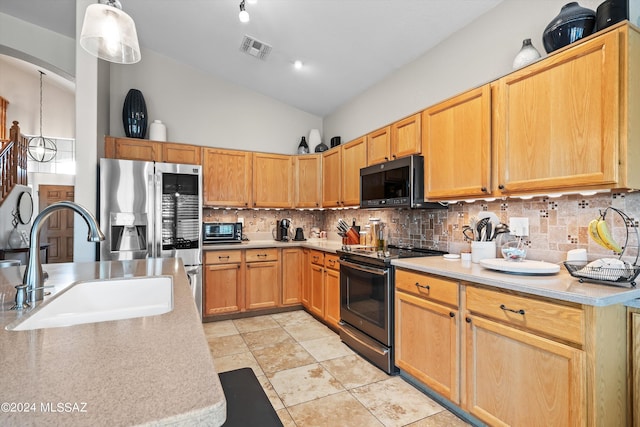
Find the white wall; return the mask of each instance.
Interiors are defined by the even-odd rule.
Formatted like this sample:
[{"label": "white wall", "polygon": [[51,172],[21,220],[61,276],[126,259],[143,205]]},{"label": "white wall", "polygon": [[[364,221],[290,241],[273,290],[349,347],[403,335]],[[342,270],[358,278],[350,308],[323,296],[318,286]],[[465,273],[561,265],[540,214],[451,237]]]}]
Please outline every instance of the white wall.
[{"label": "white wall", "polygon": [[[511,71],[513,59],[520,49],[524,38],[531,38],[533,44],[542,55],[546,55],[542,42],[542,32],[547,25],[560,11],[566,0],[505,0],[472,23],[456,33],[415,61],[400,69],[324,118],[324,135],[342,135],[342,141],[346,142],[467,90],[491,81]],[[595,10],[602,1],[598,0],[580,0],[579,5]]]},{"label": "white wall", "polygon": [[296,153],[301,136],[307,136],[312,128],[322,129],[322,119],[255,92],[206,74],[198,70],[151,51],[143,49],[141,62],[133,65],[111,65],[111,85],[110,130],[112,136],[125,136],[122,121],[122,108],[127,92],[132,88],[140,90],[144,96],[150,122],[155,119],[163,120],[167,127],[167,136],[169,141],[189,143],[198,145],[292,154]]},{"label": "white wall", "polygon": [[[21,132],[28,135],[39,135],[39,123],[40,117],[39,107],[40,99],[40,76],[37,70],[33,70],[31,66],[20,66],[21,60],[0,54],[0,95],[9,101],[7,117],[8,126],[15,120],[19,121]],[[43,78],[43,116],[42,125],[44,136],[59,138],[68,138],[73,139],[75,135],[75,92],[55,83],[47,70],[43,69],[46,74]]]}]

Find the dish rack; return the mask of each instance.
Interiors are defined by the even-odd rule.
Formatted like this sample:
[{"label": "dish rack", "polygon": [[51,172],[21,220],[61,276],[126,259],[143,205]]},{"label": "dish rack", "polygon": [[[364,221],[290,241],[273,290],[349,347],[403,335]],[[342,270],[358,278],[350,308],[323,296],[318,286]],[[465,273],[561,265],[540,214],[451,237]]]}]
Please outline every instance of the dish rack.
[{"label": "dish rack", "polygon": [[[631,218],[622,211],[612,207],[608,207],[601,215],[604,220],[607,211],[611,210],[621,216],[625,224],[626,230],[626,236],[622,251],[617,258],[624,264],[609,267],[601,266],[589,266],[590,263],[586,261],[565,261],[564,264],[570,275],[578,279],[580,283],[586,282],[591,282],[609,285],[632,287],[636,286],[635,280],[640,273],[640,266],[638,266],[638,262],[640,254],[640,235],[638,231],[638,227],[634,227]],[[633,265],[621,259],[627,249],[629,240],[630,228],[635,229],[636,239],[639,246],[636,246],[636,255]]]}]

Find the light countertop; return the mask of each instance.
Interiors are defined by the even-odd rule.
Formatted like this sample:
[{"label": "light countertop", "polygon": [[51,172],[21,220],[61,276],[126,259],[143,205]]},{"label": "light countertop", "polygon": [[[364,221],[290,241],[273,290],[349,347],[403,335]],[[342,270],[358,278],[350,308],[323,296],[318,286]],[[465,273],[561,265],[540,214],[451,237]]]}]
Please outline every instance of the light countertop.
[{"label": "light countertop", "polygon": [[177,259],[151,259],[138,261],[52,264],[43,266],[50,276],[46,284],[55,286],[54,294],[75,281],[140,276],[172,275],[174,279],[174,307],[171,312],[157,316],[27,331],[8,331],[4,328],[19,315],[10,309],[15,295],[14,285],[20,283],[25,266],[0,269],[0,362],[3,367],[0,383],[1,396],[0,425],[107,425],[222,425],[226,418],[226,403],[181,260]]},{"label": "light countertop", "polygon": [[206,244],[202,246],[204,251],[218,250],[241,249],[268,248],[279,248],[302,247],[320,250],[333,253],[342,248],[342,243],[340,240],[324,239],[319,239],[316,238],[303,241],[292,241],[286,242],[276,241],[272,239],[253,239],[239,243],[223,244]]},{"label": "light countertop", "polygon": [[448,260],[441,257],[423,257],[392,260],[392,264],[399,267],[434,274],[504,289],[518,291],[534,295],[572,302],[595,306],[604,306],[631,302],[640,297],[640,287],[631,288],[591,283],[581,283],[570,275],[562,265],[559,273],[552,275],[526,275],[512,274],[489,270],[469,261],[453,260]]}]

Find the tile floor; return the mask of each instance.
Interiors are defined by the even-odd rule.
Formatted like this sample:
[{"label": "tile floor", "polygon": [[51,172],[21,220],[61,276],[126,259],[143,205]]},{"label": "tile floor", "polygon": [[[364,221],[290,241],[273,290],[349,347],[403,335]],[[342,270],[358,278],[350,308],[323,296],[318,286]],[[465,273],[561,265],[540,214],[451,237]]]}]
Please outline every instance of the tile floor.
[{"label": "tile floor", "polygon": [[398,376],[389,376],[366,361],[341,342],[338,335],[304,311],[297,311],[242,319],[205,323],[204,328],[217,369],[220,373],[248,366],[252,368],[283,423],[285,427],[332,426],[348,427],[391,426],[431,427],[438,426],[463,426],[468,425]]}]

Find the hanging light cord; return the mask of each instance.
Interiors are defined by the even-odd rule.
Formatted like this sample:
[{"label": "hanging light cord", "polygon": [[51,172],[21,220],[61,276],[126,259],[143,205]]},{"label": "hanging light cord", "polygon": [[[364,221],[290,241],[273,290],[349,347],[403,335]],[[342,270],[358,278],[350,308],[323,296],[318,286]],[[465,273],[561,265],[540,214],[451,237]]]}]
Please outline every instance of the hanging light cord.
[{"label": "hanging light cord", "polygon": [[40,138],[44,139],[43,136],[42,128],[42,124],[43,108],[42,109],[43,103],[43,76],[45,73],[40,70],[38,70],[40,74],[40,101],[39,110],[40,114],[39,121],[40,134]]}]

